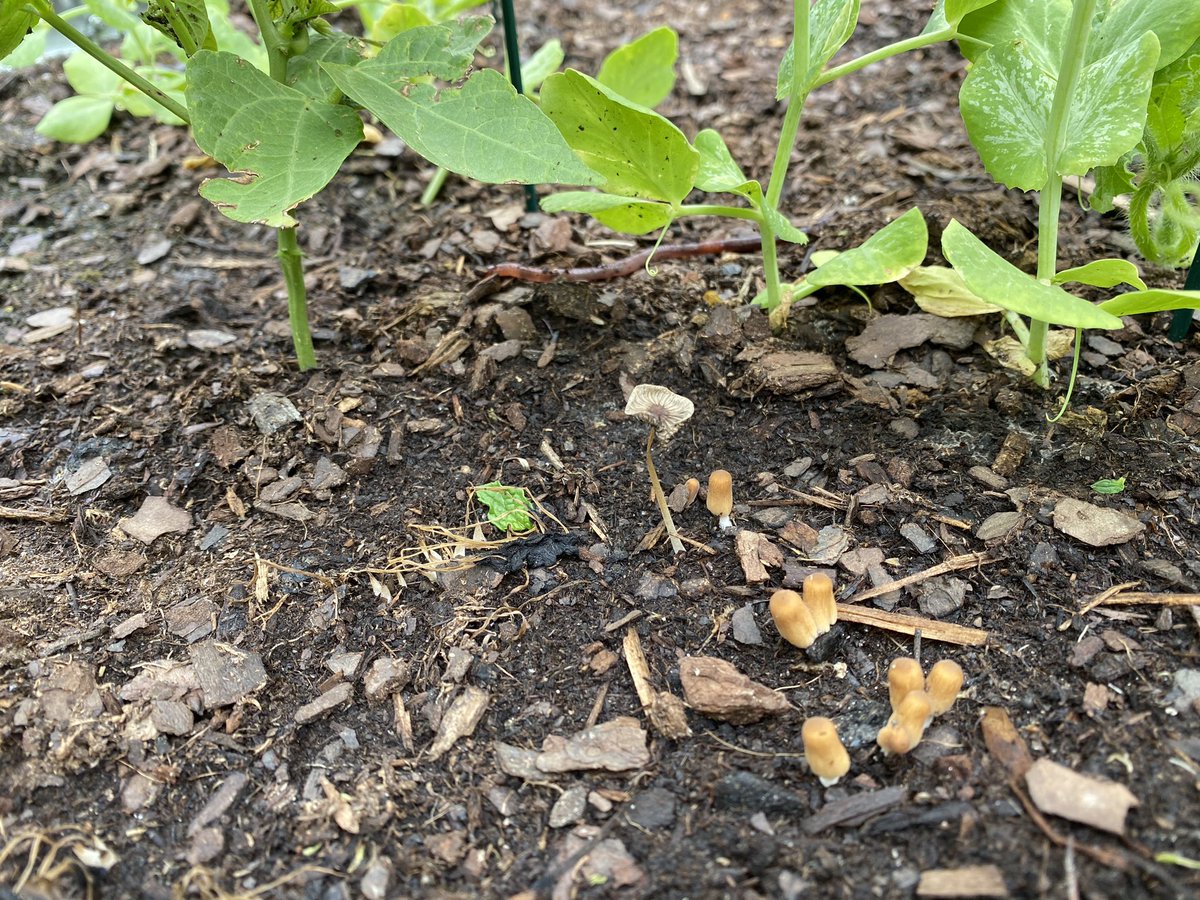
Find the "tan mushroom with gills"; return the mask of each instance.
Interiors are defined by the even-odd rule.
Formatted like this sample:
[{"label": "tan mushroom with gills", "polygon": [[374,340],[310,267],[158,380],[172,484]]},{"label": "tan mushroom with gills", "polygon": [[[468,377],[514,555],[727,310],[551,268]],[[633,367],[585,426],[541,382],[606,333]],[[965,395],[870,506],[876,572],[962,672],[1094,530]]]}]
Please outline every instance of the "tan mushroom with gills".
[{"label": "tan mushroom with gills", "polygon": [[671,516],[652,458],[652,449],[657,435],[665,446],[694,411],[694,404],[688,399],[662,386],[650,384],[638,384],[630,392],[624,412],[650,425],[646,446],[646,464],[653,494],[661,514],[674,553],[681,553],[685,549]]},{"label": "tan mushroom with gills", "polygon": [[724,530],[732,527],[731,513],[733,504],[732,477],[728,470],[717,469],[710,474],[706,499],[707,508],[712,515],[718,518],[718,527]]},{"label": "tan mushroom with gills", "polygon": [[826,717],[812,717],[805,720],[802,726],[802,738],[805,757],[812,771],[825,787],[834,786],[850,769],[850,758],[837,733],[835,723]]}]

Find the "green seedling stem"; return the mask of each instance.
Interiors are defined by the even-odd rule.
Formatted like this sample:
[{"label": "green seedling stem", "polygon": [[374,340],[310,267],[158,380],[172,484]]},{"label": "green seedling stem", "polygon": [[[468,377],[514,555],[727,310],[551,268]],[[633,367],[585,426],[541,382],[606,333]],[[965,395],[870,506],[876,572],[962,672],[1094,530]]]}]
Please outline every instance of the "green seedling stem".
[{"label": "green seedling stem", "polygon": [[[1037,279],[1049,284],[1056,273],[1058,232],[1060,217],[1063,179],[1059,171],[1059,163],[1065,142],[1070,107],[1086,55],[1096,0],[1075,0],[1062,57],[1063,62],[1055,89],[1045,142],[1047,181],[1039,196]],[[1033,319],[1029,324],[1027,356],[1037,367],[1033,379],[1041,388],[1050,386],[1046,345],[1049,322]]]},{"label": "green seedling stem", "polygon": [[[289,324],[299,371],[306,371],[317,365],[313,346],[307,308],[307,301],[303,270],[303,254],[299,246],[295,227],[277,228],[277,254],[284,279],[288,301]],[[275,25],[265,0],[249,0],[250,11],[259,28],[260,36],[268,56],[269,74],[273,80],[286,84],[288,61],[288,50],[291,34],[284,35]]]},{"label": "green seedling stem", "polygon": [[143,77],[105,51],[56,12],[47,0],[32,0],[27,9],[45,21],[58,32],[102,65],[161,105],[184,122],[190,122],[187,109]]}]

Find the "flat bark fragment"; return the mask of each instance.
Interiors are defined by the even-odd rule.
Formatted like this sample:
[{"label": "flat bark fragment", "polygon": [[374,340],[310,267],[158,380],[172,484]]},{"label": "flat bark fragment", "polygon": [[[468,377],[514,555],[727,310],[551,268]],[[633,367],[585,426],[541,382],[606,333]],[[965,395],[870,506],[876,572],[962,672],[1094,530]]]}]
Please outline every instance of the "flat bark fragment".
[{"label": "flat bark fragment", "polygon": [[828,803],[814,814],[803,821],[802,826],[805,832],[811,835],[835,826],[855,826],[869,818],[904,802],[907,798],[907,788],[903,786],[892,786]]},{"label": "flat bark fragment", "polygon": [[730,391],[736,393],[751,393],[760,390],[787,395],[804,393],[837,380],[839,372],[832,358],[821,353],[790,351],[774,351],[757,357],[754,348],[743,352],[736,358],[740,361],[751,360],[745,374],[731,384]]},{"label": "flat bark fragment", "polygon": [[756,722],[768,716],[779,715],[793,708],[781,694],[747,677],[726,661],[709,657],[685,657],[680,663],[680,675],[686,701],[694,710],[708,717],[740,725]]}]

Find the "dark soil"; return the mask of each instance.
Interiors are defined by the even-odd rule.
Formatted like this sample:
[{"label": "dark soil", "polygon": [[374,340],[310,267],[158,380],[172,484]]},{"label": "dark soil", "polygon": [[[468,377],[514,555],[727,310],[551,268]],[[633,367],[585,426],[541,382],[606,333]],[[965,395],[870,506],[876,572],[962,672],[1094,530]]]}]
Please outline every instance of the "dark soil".
[{"label": "dark soil", "polygon": [[[1200,874],[1154,856],[1200,857],[1200,711],[1194,706],[1200,615],[1189,605],[1082,606],[1117,584],[1158,595],[1198,591],[1200,360],[1196,339],[1170,344],[1161,315],[1087,341],[1071,415],[1051,425],[1062,388],[1046,393],[999,366],[975,343],[893,350],[877,369],[853,361],[845,345],[876,317],[917,311],[900,288],[823,293],[776,337],[745,299],[758,289],[755,255],[662,262],[659,274],[586,285],[505,285],[500,293],[468,298],[480,270],[499,261],[571,266],[615,260],[638,248],[589,222],[522,213],[520,189],[450,182],[432,209],[414,202],[430,172],[419,160],[364,149],[301,216],[320,370],[295,372],[270,233],[229,222],[199,198],[187,133],[119,116],[107,139],[82,148],[46,144],[32,128],[66,83],[54,68],[0,86],[0,685],[0,884],[24,896],[392,896],[911,896],[930,871],[994,865],[1011,896],[1196,896]],[[930,222],[932,262],[943,225],[956,216],[1020,266],[1032,267],[1035,231],[1031,199],[993,186],[965,139],[954,102],[963,65],[951,46],[897,58],[817,92],[805,117],[787,196],[813,244],[783,251],[789,278],[806,270],[809,250],[848,248],[915,204]],[[629,12],[600,4],[531,2],[521,16],[529,45],[560,36],[573,66],[592,72],[608,49],[654,25],[672,23],[703,94],[679,85],[664,109],[687,132],[715,126],[754,175],[765,178],[778,121],[773,71],[787,33],[785,4],[661,3]],[[764,536],[779,553],[764,582],[747,579],[731,532],[718,532],[701,501],[675,517],[690,545],[681,557],[643,540],[659,523],[643,464],[645,426],[623,415],[626,391],[639,382],[662,383],[695,401],[696,415],[655,461],[667,489],[719,467],[734,473],[737,528]],[[970,552],[977,564],[865,602],[988,631],[985,646],[960,646],[844,622],[805,653],[780,640],[765,607],[771,591],[821,568],[834,575],[840,601]],[[671,740],[650,727],[623,656],[629,629],[640,638],[654,689],[681,695],[681,657],[715,655],[788,699],[787,713],[740,726],[688,712],[691,735]],[[1019,764],[980,719],[1008,715],[1032,757],[1125,785],[1137,799],[1121,837],[1035,809]],[[963,695],[912,755],[884,758],[873,739],[888,714],[885,670],[896,655],[955,659],[967,673]],[[503,745],[530,750],[626,715],[646,729],[649,755],[632,770],[521,775]],[[545,509],[545,558],[434,571],[476,536],[510,559],[515,547],[479,520],[470,488],[494,480],[527,488]],[[1065,203],[1060,265],[1133,253],[1121,225]],[[834,718],[853,758],[849,777],[823,789],[801,759],[800,724],[810,714]],[[1064,497],[1119,512],[1143,527],[1111,546],[1093,547],[1055,527]],[[861,51],[913,33],[921,24],[904,3],[871,3],[853,45]],[[782,382],[762,357],[767,350],[827,353],[837,375],[815,388]],[[265,435],[250,414],[261,394],[286,397],[300,417]],[[148,543],[136,538],[146,497],[163,498],[177,526]],[[31,343],[29,315],[68,306],[75,321],[63,332]],[[670,240],[734,236],[736,227],[690,219]],[[1153,285],[1181,286],[1179,274],[1143,267]],[[1101,496],[1088,485],[1121,475],[1125,491]],[[987,541],[977,531],[994,513],[1013,513]],[[390,659],[399,662],[392,685],[373,682]],[[996,337],[996,321],[978,321],[976,339]]]}]

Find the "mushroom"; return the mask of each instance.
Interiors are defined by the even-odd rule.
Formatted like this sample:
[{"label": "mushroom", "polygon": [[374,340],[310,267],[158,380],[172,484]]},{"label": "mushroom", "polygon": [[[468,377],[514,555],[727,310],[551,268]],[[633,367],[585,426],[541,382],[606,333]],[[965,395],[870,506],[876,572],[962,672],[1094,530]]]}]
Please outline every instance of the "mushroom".
[{"label": "mushroom", "polygon": [[653,463],[651,451],[656,435],[660,436],[664,444],[670,440],[682,425],[694,413],[694,404],[688,399],[663,386],[648,384],[639,384],[630,392],[625,409],[625,413],[651,425],[646,444],[646,463],[653,493],[661,514],[674,553],[684,552],[684,547],[673,521]]},{"label": "mushroom", "polygon": [[899,704],[892,715],[877,736],[877,742],[887,754],[901,754],[909,752],[918,745],[932,717],[932,708],[929,696],[922,690],[916,690],[908,693]]},{"label": "mushroom", "polygon": [[824,717],[812,717],[805,720],[802,726],[802,736],[805,757],[812,771],[826,788],[835,784],[848,772],[850,765],[850,758],[837,733],[836,727],[833,721]]},{"label": "mushroom", "polygon": [[812,645],[822,632],[801,595],[794,591],[786,589],[781,589],[774,592],[770,598],[769,607],[771,615],[781,636],[790,643],[799,648],[804,649]]},{"label": "mushroom", "polygon": [[718,469],[712,472],[709,477],[706,501],[708,510],[713,516],[718,517],[718,525],[722,530],[732,527],[731,513],[733,504],[732,477],[728,470]]},{"label": "mushroom", "polygon": [[934,664],[925,680],[925,690],[930,697],[933,715],[937,716],[949,710],[955,701],[964,681],[963,671],[958,664],[950,660],[942,660]]},{"label": "mushroom", "polygon": [[924,690],[925,684],[924,674],[918,661],[910,657],[899,657],[892,661],[888,670],[889,696],[891,708],[895,713],[899,708],[901,703],[910,692]]},{"label": "mushroom", "polygon": [[686,501],[685,508],[693,503],[699,494],[700,483],[697,478],[692,477],[687,480],[685,484],[686,492]]},{"label": "mushroom", "polygon": [[837,622],[837,609],[833,594],[833,582],[827,575],[817,572],[805,578],[803,584],[803,598],[819,628],[822,634]]}]

